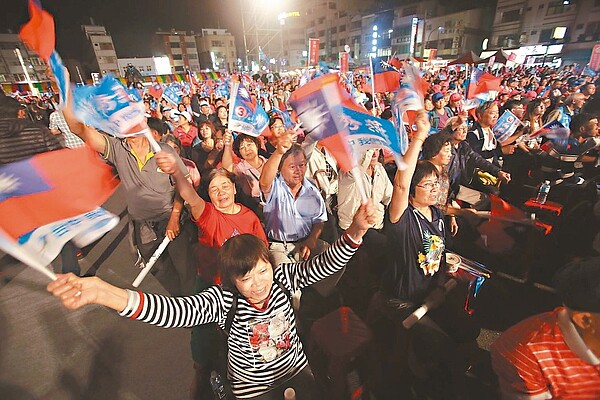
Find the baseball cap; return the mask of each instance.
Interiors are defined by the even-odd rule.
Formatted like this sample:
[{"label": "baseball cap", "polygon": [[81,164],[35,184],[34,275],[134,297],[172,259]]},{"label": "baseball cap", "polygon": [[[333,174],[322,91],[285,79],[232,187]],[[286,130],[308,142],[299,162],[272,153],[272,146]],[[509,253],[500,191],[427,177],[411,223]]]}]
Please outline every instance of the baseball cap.
[{"label": "baseball cap", "polygon": [[573,310],[588,312],[600,313],[600,257],[594,257],[581,261],[577,261],[570,263],[561,269],[555,274],[554,279],[555,287],[565,306]]},{"label": "baseball cap", "polygon": [[177,114],[187,119],[188,122],[191,122],[192,120],[191,114],[187,111],[182,111],[184,112],[180,112]]},{"label": "baseball cap", "polygon": [[209,103],[206,101],[204,100],[200,102],[199,105],[202,106],[209,106]]},{"label": "baseball cap", "polygon": [[432,97],[432,101],[435,102],[440,100],[444,98],[444,95],[442,93],[438,92],[435,92]]},{"label": "baseball cap", "polygon": [[459,93],[454,93],[449,97],[450,101],[455,101],[453,102],[459,101],[463,98],[462,97]]}]

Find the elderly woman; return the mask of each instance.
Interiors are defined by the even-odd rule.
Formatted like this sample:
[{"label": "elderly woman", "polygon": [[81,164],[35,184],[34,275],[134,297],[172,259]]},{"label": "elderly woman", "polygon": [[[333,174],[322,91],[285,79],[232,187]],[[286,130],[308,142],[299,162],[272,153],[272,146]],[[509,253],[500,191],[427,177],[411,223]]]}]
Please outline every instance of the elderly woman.
[{"label": "elderly woman", "polygon": [[[207,202],[200,197],[185,178],[182,172],[176,168],[173,156],[164,152],[156,154],[157,163],[161,170],[172,175],[176,182],[178,190],[181,196],[188,204],[192,218],[198,229],[198,243],[196,249],[198,264],[196,284],[196,292],[200,291],[219,281],[217,270],[217,251],[231,237],[241,234],[251,234],[256,236],[266,245],[267,241],[263,228],[257,216],[248,208],[235,202],[235,177],[229,172],[222,169],[212,170],[206,177],[208,195],[211,201]],[[195,398],[199,398],[210,391],[209,376],[210,372],[214,367],[214,355],[215,331],[214,326],[196,326],[192,331],[192,337],[191,346],[196,374],[192,391]]]},{"label": "elderly woman", "polygon": [[296,320],[289,298],[289,293],[312,284],[344,267],[361,243],[363,235],[373,222],[371,204],[360,207],[351,225],[340,239],[331,246],[324,254],[305,262],[282,265],[274,269],[266,244],[256,236],[245,234],[233,237],[225,242],[218,257],[223,279],[223,286],[213,286],[193,296],[175,298],[144,293],[118,288],[98,278],[79,278],[71,274],[59,276],[58,280],[48,284],[48,290],[61,299],[66,308],[76,309],[88,304],[100,304],[117,311],[122,316],[165,327],[188,327],[210,323],[215,323],[228,332],[228,376],[237,399],[282,399],[285,388],[294,387],[299,399],[319,400],[313,376],[296,329]]}]

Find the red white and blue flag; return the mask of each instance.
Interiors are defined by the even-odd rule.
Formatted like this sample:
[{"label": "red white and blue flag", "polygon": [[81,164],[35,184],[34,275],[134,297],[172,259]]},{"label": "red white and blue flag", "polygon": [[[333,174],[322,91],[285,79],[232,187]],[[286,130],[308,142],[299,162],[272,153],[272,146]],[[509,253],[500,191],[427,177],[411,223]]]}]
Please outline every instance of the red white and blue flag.
[{"label": "red white and blue flag", "polygon": [[61,106],[64,106],[67,102],[69,79],[68,71],[64,65],[61,58],[55,50],[55,28],[53,16],[42,9],[40,2],[36,0],[29,0],[29,8],[30,20],[21,29],[19,33],[19,37],[29,48],[40,56],[44,61],[48,62],[53,74],[56,79],[61,101]]},{"label": "red white and blue flag", "polygon": [[471,74],[468,86],[466,99],[478,98],[485,101],[494,99],[497,93],[500,89],[500,85],[502,81],[502,77],[497,77],[491,74],[476,68],[474,68]]},{"label": "red white and blue flag", "polygon": [[158,100],[160,100],[163,94],[164,89],[163,89],[162,85],[158,82],[156,82],[148,89],[148,93],[153,97]]},{"label": "red white and blue flag", "polygon": [[0,223],[5,231],[12,237],[17,237],[43,225],[93,210],[107,200],[116,188],[119,182],[112,172],[111,168],[100,159],[97,153],[87,147],[73,149],[65,149],[38,154],[28,159],[0,166],[0,215],[11,216]]},{"label": "red white and blue flag", "polygon": [[228,128],[233,131],[250,135],[256,137],[262,134],[268,128],[269,118],[263,108],[241,83],[233,82],[231,91]]},{"label": "red white and blue flag", "polygon": [[550,139],[566,139],[569,135],[570,132],[568,128],[564,127],[558,120],[554,120],[545,124],[541,128],[534,132],[528,135],[527,140],[536,138],[540,136],[544,136]]},{"label": "red white and blue flag", "polygon": [[376,93],[388,92],[392,92],[398,89],[400,85],[400,80],[401,76],[399,71],[380,57],[373,57],[371,60],[372,76],[374,89]]},{"label": "red white and blue flag", "polygon": [[340,168],[344,171],[350,171],[356,164],[350,147],[347,140],[348,133],[336,114],[331,111],[349,99],[349,95],[339,84],[339,75],[331,73],[312,80],[295,90],[289,98],[289,102],[295,112],[302,123],[302,127],[309,140],[320,141],[336,160]]},{"label": "red white and blue flag", "polygon": [[[113,174],[111,168],[102,161],[96,152],[86,147],[74,149],[65,149],[39,154],[28,159],[0,166],[0,215],[11,217],[0,219],[0,249],[29,265],[52,278],[53,274],[46,268],[49,257],[54,258],[64,243],[77,235],[81,240],[77,243],[85,243],[85,238],[98,237],[93,232],[105,232],[113,227],[106,224],[103,228],[94,224],[88,224],[86,229],[77,227],[82,224],[81,218],[91,221],[91,216],[81,216],[96,209],[109,198],[116,188],[119,181]],[[67,219],[71,222],[55,225],[50,229],[45,226]],[[68,238],[67,232],[74,232]],[[49,246],[53,247],[53,251],[48,251]]]}]

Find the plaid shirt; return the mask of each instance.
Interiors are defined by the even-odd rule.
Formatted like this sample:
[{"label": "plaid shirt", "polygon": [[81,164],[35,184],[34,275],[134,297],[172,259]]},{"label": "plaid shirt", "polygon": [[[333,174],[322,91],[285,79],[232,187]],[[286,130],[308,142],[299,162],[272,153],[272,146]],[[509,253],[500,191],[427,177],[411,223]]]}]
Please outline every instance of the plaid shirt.
[{"label": "plaid shirt", "polygon": [[84,141],[74,134],[70,130],[67,123],[64,118],[62,112],[58,111],[54,111],[49,118],[49,130],[58,130],[62,133],[65,140],[65,146],[69,148],[74,148],[81,147],[85,145]]}]

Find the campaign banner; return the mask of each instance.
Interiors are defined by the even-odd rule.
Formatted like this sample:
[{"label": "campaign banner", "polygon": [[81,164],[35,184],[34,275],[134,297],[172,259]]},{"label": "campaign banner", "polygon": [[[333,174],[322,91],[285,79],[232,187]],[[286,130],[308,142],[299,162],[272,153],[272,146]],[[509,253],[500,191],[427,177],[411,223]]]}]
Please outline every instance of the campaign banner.
[{"label": "campaign banner", "polygon": [[307,67],[313,66],[318,64],[319,56],[319,46],[320,40],[311,38],[309,41],[308,55],[307,62]]},{"label": "campaign banner", "polygon": [[45,265],[49,264],[57,257],[65,243],[72,241],[76,246],[81,248],[90,244],[99,239],[117,225],[119,221],[119,217],[100,207],[92,211],[74,217],[61,220],[40,227],[19,237],[16,244],[25,252],[34,256]]},{"label": "campaign banner", "polygon": [[521,123],[521,122],[510,110],[506,110],[500,117],[497,121],[492,130],[496,139],[501,143],[510,137],[517,129]]},{"label": "campaign banner", "polygon": [[74,110],[75,115],[86,124],[117,137],[126,137],[143,135],[146,128],[145,119],[145,107],[142,101],[132,102],[126,89],[121,82],[111,74],[106,74],[98,85],[90,85],[74,87],[72,91]]},{"label": "campaign banner", "polygon": [[344,74],[348,72],[349,54],[348,52],[339,52],[339,62],[340,74]]},{"label": "campaign banner", "polygon": [[265,111],[255,98],[251,97],[248,91],[242,84],[235,82],[232,86],[231,92],[228,129],[233,131],[247,134],[256,137],[262,134],[268,126],[269,118]]},{"label": "campaign banner", "polygon": [[162,96],[164,98],[170,103],[176,107],[181,101],[180,89],[176,86],[172,85],[171,86],[167,86],[163,91]]}]

